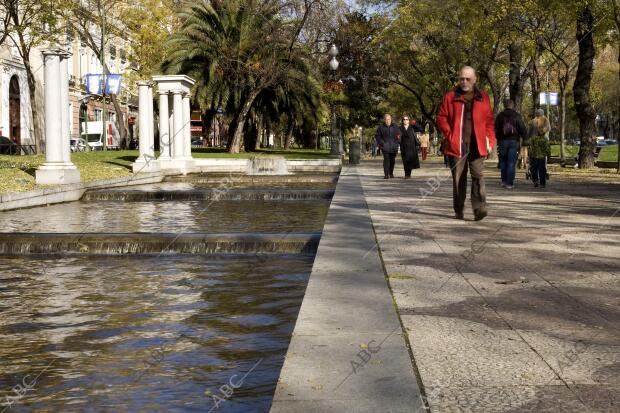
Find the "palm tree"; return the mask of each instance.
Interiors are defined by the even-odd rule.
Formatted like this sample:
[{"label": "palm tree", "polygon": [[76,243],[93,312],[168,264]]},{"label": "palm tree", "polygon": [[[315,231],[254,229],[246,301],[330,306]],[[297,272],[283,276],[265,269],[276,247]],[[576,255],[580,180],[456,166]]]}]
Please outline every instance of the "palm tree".
[{"label": "palm tree", "polygon": [[171,36],[166,44],[168,55],[162,65],[162,70],[167,73],[183,73],[197,79],[194,95],[202,107],[211,108],[222,106],[227,108],[232,117],[229,133],[228,150],[233,153],[239,152],[244,125],[256,98],[263,90],[281,81],[287,61],[284,56],[288,48],[286,40],[286,27],[279,18],[279,2],[250,0],[243,1],[204,0],[191,4],[178,15],[182,23],[179,32]]}]

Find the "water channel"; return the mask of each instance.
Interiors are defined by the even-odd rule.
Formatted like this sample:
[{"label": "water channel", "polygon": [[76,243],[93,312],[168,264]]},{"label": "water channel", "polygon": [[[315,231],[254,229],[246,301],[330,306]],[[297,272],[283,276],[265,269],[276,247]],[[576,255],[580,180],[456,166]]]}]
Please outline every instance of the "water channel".
[{"label": "water channel", "polygon": [[[0,411],[30,412],[264,412],[268,410],[312,266],[315,248],[253,249],[258,239],[308,238],[313,245],[318,242],[334,187],[333,183],[257,184],[240,183],[230,190],[242,194],[223,201],[206,194],[217,190],[212,184],[187,181],[116,189],[117,194],[92,194],[77,202],[0,213],[0,244],[18,233],[31,238],[26,246],[0,257]],[[196,249],[137,254],[93,247],[83,250],[38,254],[33,246],[43,250],[52,232],[55,237],[78,240],[90,237],[112,237],[115,242],[147,243],[172,234],[186,234],[191,244],[193,237],[238,237],[239,243],[225,253]],[[159,201],[148,194],[166,192],[178,193]],[[233,394],[221,390],[223,384],[237,384]],[[135,195],[138,190],[148,195],[142,197]]]}]

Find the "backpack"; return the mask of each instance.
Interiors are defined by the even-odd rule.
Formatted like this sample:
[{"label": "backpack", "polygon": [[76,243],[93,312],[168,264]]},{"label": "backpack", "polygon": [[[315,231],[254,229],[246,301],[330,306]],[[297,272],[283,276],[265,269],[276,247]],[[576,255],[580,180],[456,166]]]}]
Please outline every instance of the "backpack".
[{"label": "backpack", "polygon": [[502,130],[502,134],[504,137],[508,137],[517,135],[518,133],[514,118],[511,116],[506,116],[505,114],[503,121]]}]

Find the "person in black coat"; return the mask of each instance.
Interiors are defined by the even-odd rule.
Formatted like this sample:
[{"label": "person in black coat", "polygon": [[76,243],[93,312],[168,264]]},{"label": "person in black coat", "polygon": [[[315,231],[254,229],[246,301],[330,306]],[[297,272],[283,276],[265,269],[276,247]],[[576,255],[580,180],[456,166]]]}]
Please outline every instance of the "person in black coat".
[{"label": "person in black coat", "polygon": [[420,146],[416,133],[418,129],[414,125],[410,124],[410,120],[408,115],[404,115],[402,119],[402,124],[400,128],[401,136],[401,142],[400,146],[402,159],[405,173],[405,179],[411,178],[411,170],[420,168],[420,163],[418,155],[418,149]]},{"label": "person in black coat", "polygon": [[395,158],[398,151],[400,139],[400,128],[396,125],[392,123],[392,119],[390,114],[384,114],[384,123],[377,128],[375,139],[379,148],[383,155],[384,179],[394,178],[393,174],[395,163]]}]

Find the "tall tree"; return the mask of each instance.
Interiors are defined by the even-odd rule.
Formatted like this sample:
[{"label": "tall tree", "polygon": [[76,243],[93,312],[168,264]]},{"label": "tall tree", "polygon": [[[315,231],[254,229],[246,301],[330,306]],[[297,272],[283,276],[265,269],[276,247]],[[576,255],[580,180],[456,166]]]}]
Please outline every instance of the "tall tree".
[{"label": "tall tree", "polygon": [[578,162],[580,168],[590,168],[594,166],[596,145],[595,136],[595,122],[596,114],[592,105],[590,97],[590,87],[594,68],[595,48],[593,36],[594,22],[594,18],[590,4],[586,4],[580,11],[577,19],[576,36],[579,48],[579,61],[573,88],[574,100],[580,127],[580,146]]},{"label": "tall tree", "polygon": [[[229,152],[236,153],[240,151],[245,124],[256,99],[263,90],[285,82],[291,71],[308,65],[303,62],[309,58],[307,51],[297,46],[300,27],[307,19],[291,19],[287,15],[288,5],[275,0],[222,1],[215,0],[210,2],[190,3],[179,15],[182,24],[178,32],[172,35],[166,43],[169,52],[161,67],[166,73],[184,73],[199,79],[194,93],[202,105],[216,102],[227,109],[231,116],[227,148]],[[307,7],[308,13],[315,2],[308,2]]]},{"label": "tall tree", "polygon": [[[617,122],[618,122],[617,129],[620,133],[620,5],[618,0],[612,0],[613,12],[614,20],[616,28],[615,38],[616,40],[616,46],[618,54],[618,82],[616,86],[618,92],[618,96],[617,107],[618,105]],[[618,158],[617,173],[620,173],[620,137],[616,136],[616,139],[618,143]]]},{"label": "tall tree", "polygon": [[[68,26],[78,34],[80,38],[92,51],[98,58],[106,74],[111,72],[106,60],[109,55],[109,46],[108,39],[115,37],[127,39],[126,27],[123,23],[123,16],[131,3],[121,0],[91,0],[85,1],[63,0],[63,6],[58,8],[57,10]],[[117,95],[113,94],[109,96],[116,114],[116,122],[121,140],[121,147],[127,147],[127,129],[125,125],[122,109]]]}]

